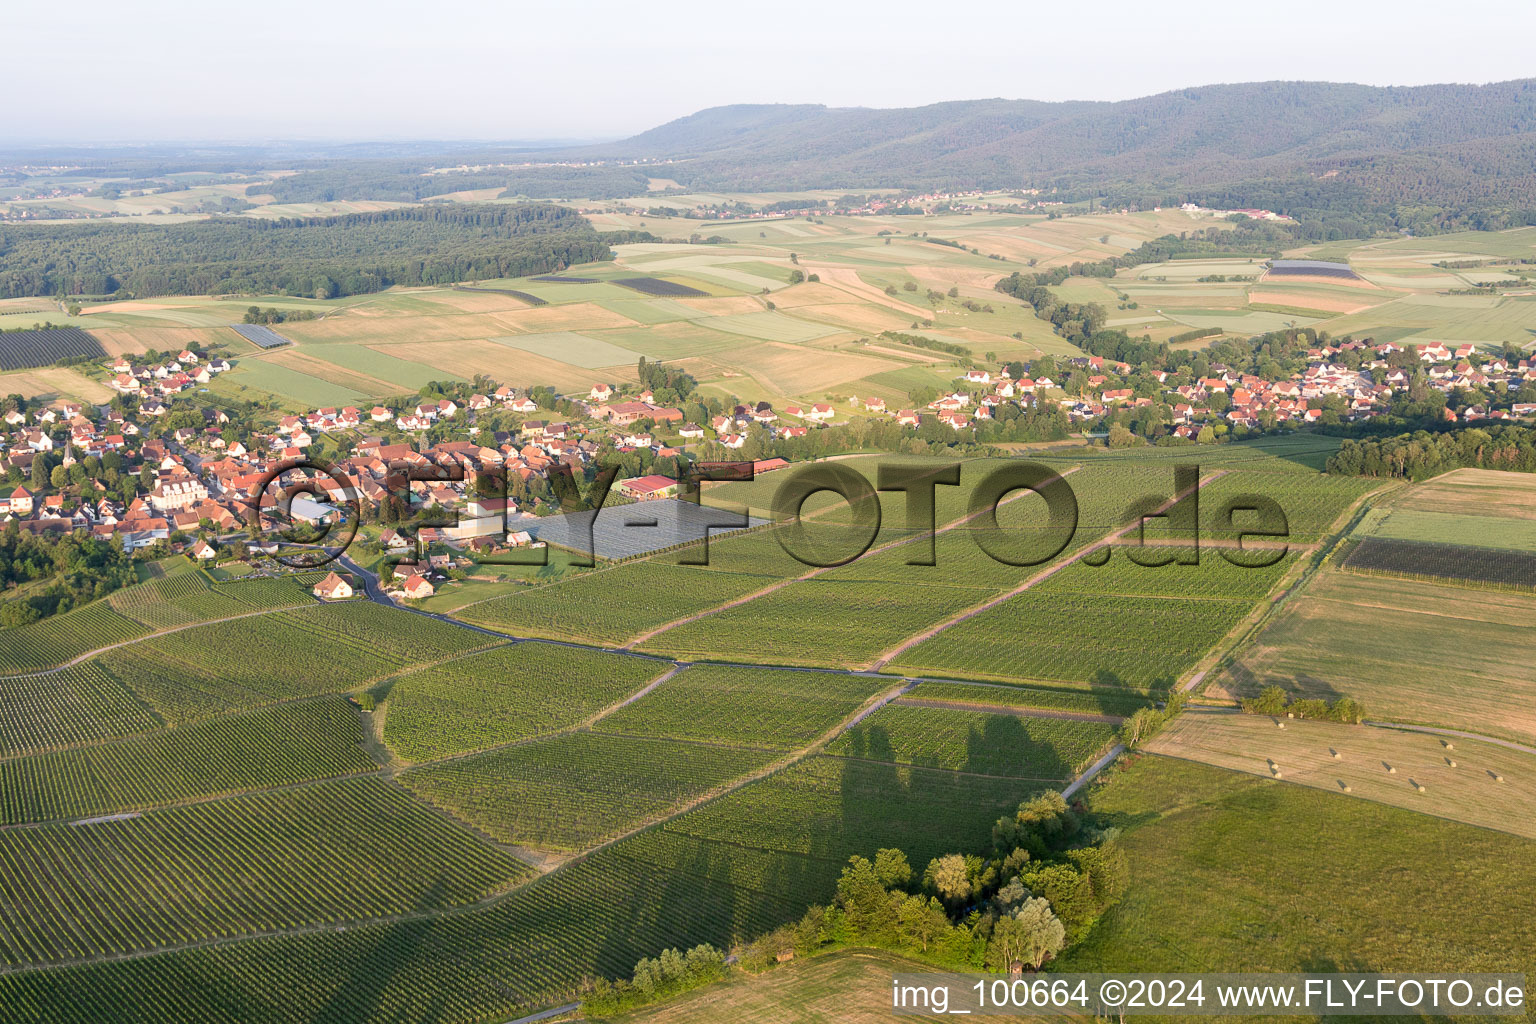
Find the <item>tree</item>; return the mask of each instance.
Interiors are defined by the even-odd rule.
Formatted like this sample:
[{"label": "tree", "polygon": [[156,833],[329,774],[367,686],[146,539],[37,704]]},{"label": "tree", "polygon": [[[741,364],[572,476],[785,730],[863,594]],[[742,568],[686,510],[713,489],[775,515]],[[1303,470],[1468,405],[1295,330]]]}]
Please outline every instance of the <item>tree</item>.
[{"label": "tree", "polygon": [[47,458],[41,451],[33,455],[30,468],[31,481],[35,490],[42,490],[48,487],[51,480],[51,470]]},{"label": "tree", "polygon": [[1108,438],[1108,447],[1116,449],[1121,449],[1133,446],[1136,442],[1136,438],[1129,428],[1119,423],[1115,423],[1110,428]]},{"label": "tree", "polygon": [[791,285],[804,282],[805,276],[801,270],[795,269],[790,272],[788,279]]},{"label": "tree", "polygon": [[1278,715],[1284,713],[1287,702],[1287,693],[1279,686],[1271,685],[1263,689],[1257,698],[1251,698],[1243,700],[1242,705],[1244,710],[1250,713],[1259,714]]},{"label": "tree", "polygon": [[924,882],[938,892],[945,902],[953,906],[961,905],[972,893],[968,868],[965,857],[957,853],[952,853],[933,859],[925,870]]},{"label": "tree", "polygon": [[874,871],[881,884],[889,889],[904,887],[912,878],[912,870],[906,855],[899,849],[886,848],[878,850],[874,863]]},{"label": "tree", "polygon": [[1065,946],[1065,928],[1053,912],[1049,903],[1042,898],[1033,898],[1026,901],[1014,915],[1024,957],[1037,971],[1048,957],[1058,952]]},{"label": "tree", "polygon": [[903,938],[919,946],[922,951],[926,952],[930,943],[949,927],[949,920],[942,905],[936,898],[911,895],[902,902],[898,910],[898,930]]},{"label": "tree", "polygon": [[1199,444],[1212,444],[1215,440],[1215,432],[1209,423],[1202,425],[1202,426],[1197,434],[1196,439]]}]

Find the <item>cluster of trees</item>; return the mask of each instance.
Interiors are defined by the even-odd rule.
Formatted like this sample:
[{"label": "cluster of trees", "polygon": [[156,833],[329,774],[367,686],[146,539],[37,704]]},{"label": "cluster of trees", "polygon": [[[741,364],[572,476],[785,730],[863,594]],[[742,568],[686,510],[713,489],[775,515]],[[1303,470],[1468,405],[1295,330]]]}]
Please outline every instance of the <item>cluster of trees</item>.
[{"label": "cluster of trees", "polygon": [[288,294],[325,298],[376,291],[395,285],[422,285],[556,272],[574,264],[610,258],[609,242],[573,211],[547,204],[487,205],[454,204],[315,218],[219,219],[173,224],[129,224],[99,221],[81,225],[3,225],[0,235],[0,297],[49,295]]},{"label": "cluster of trees", "polygon": [[1362,440],[1346,439],[1338,452],[1328,459],[1325,468],[1328,473],[1423,480],[1455,468],[1470,467],[1529,472],[1536,472],[1536,428],[1502,424],[1488,427],[1465,428],[1434,433],[1422,430],[1383,438]]},{"label": "cluster of trees", "polygon": [[582,1011],[585,1016],[605,1017],[669,998],[724,978],[728,970],[725,955],[713,946],[702,944],[685,951],[666,949],[655,958],[643,958],[637,963],[631,979],[612,982],[602,979],[596,980],[584,994],[582,1000]]},{"label": "cluster of trees", "polygon": [[754,940],[741,954],[741,964],[749,970],[769,966],[785,948],[804,956],[853,944],[892,949],[953,969],[1006,971],[1016,962],[1035,969],[1085,935],[1102,913],[1122,896],[1128,883],[1128,860],[1113,831],[1085,823],[1057,792],[1047,792],[1026,801],[994,825],[991,850],[985,854],[949,853],[933,859],[919,873],[900,849],[881,849],[872,860],[855,855],[841,874],[832,904],[811,907],[800,920]]},{"label": "cluster of trees", "polygon": [[1245,713],[1275,716],[1287,715],[1302,719],[1328,720],[1350,724],[1360,724],[1365,720],[1366,710],[1363,705],[1351,698],[1341,696],[1331,703],[1321,699],[1311,698],[1292,700],[1282,686],[1272,685],[1263,689],[1257,697],[1242,699],[1241,706]]},{"label": "cluster of trees", "polygon": [[652,390],[657,404],[668,406],[676,405],[690,397],[696,389],[697,381],[692,375],[680,369],[658,361],[649,361],[642,355],[636,363],[640,387]]},{"label": "cluster of trees", "polygon": [[1175,717],[1182,711],[1188,699],[1187,693],[1170,691],[1162,708],[1140,708],[1122,723],[1120,734],[1121,741],[1128,747],[1133,748],[1156,735]]},{"label": "cluster of trees", "polygon": [[270,307],[264,310],[253,304],[246,312],[243,317],[243,322],[247,324],[259,324],[263,325],[278,324],[290,321],[302,321],[316,319],[318,314],[312,310],[286,310]]},{"label": "cluster of trees", "polygon": [[[1016,963],[1035,970],[1086,934],[1097,919],[1122,896],[1129,882],[1128,859],[1118,842],[1118,832],[1083,821],[1058,792],[1046,792],[1020,804],[1015,812],[996,821],[988,854],[949,853],[933,859],[919,873],[901,849],[880,849],[872,859],[854,855],[842,871],[832,903],[810,907],[800,920],[760,936],[740,950],[739,966],[754,973],[775,966],[787,949],[802,957],[854,945],[890,949],[954,971],[1007,971]],[[657,958],[640,960],[633,981],[595,982],[584,997],[583,1011],[600,1016],[690,989],[725,976],[726,966],[718,951],[706,946],[684,953],[670,949]]]},{"label": "cluster of trees", "polygon": [[879,337],[883,340],[917,348],[940,352],[967,360],[972,360],[972,351],[964,346],[924,336],[892,331],[881,332]]},{"label": "cluster of trees", "polygon": [[52,580],[48,585],[28,592],[24,597],[9,600],[0,606],[0,626],[13,627],[68,610],[138,581],[131,559],[119,545],[83,533],[33,534],[11,521],[0,534],[0,585],[8,589],[42,580]]}]

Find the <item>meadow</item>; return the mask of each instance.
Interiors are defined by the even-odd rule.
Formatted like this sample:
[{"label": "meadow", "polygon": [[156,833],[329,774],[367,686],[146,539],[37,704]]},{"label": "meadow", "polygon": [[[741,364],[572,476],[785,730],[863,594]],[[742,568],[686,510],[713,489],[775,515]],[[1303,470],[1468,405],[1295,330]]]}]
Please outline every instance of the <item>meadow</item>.
[{"label": "meadow", "polygon": [[[1509,895],[1536,887],[1536,848],[1530,840],[1415,813],[1406,809],[1208,766],[1148,755],[1136,757],[1090,792],[1090,809],[1107,824],[1120,825],[1131,870],[1131,887],[1082,942],[1052,964],[1053,971],[1319,971],[1413,972],[1429,964],[1453,965],[1457,971],[1522,971],[1536,969],[1536,924]],[[1472,929],[1447,907],[1478,907],[1479,924]]]}]

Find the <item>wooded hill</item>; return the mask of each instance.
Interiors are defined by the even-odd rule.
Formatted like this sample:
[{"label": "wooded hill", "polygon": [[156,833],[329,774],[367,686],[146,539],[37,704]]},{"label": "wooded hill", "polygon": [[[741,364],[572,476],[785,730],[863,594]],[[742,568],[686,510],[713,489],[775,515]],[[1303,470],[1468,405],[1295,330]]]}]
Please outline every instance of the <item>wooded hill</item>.
[{"label": "wooded hill", "polygon": [[1121,102],[1045,102],[990,99],[900,109],[832,108],[815,105],[713,107],[611,145],[580,151],[594,157],[683,159],[667,167],[665,175],[692,189],[753,191],[821,187],[980,188],[1053,187],[1073,196],[1104,195],[1149,203],[1202,198],[1230,206],[1263,206],[1288,212],[1353,210],[1431,224],[1437,216],[1504,218],[1511,224],[1536,219],[1536,79],[1480,86],[1452,85],[1394,88],[1325,83],[1277,82],[1199,87]]}]

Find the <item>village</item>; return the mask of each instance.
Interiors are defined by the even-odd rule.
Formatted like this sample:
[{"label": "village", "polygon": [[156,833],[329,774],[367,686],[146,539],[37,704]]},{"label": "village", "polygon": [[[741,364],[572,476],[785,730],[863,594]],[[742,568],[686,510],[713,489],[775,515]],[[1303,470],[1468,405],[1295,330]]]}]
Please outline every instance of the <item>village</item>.
[{"label": "village", "polygon": [[[985,424],[1030,410],[1057,410],[1085,440],[1152,441],[1123,432],[1127,423],[1165,443],[1207,443],[1257,432],[1350,423],[1384,415],[1414,387],[1449,397],[1441,414],[1446,422],[1508,421],[1536,415],[1536,363],[1463,345],[1417,348],[1344,339],[1307,349],[1305,370],[1275,381],[1213,363],[1194,379],[1096,356],[964,371],[945,392],[914,408],[891,408],[881,397],[849,395],[775,408],[766,401],[727,403],[704,423],[690,422],[677,404],[661,404],[650,388],[599,383],[580,396],[497,384],[460,395],[362,408],[346,406],[233,424],[229,412],[206,402],[194,388],[230,368],[227,359],[186,350],[143,366],[125,357],[112,361],[109,386],[123,397],[96,410],[68,400],[3,413],[6,483],[0,490],[0,519],[35,534],[86,531],[129,552],[182,551],[197,562],[260,558],[276,551],[263,529],[343,521],[352,502],[363,520],[382,527],[375,541],[395,569],[384,585],[408,598],[427,597],[445,572],[486,555],[537,545],[537,520],[562,510],[550,478],[569,472],[578,483],[615,460],[624,468],[610,503],[675,498],[685,465],[701,457],[749,459],[758,474],[786,466],[809,432],[864,419],[885,419],[904,429],[976,437]],[[314,496],[282,501],[283,468],[317,458],[332,471]]]}]

